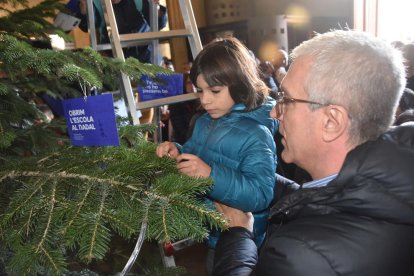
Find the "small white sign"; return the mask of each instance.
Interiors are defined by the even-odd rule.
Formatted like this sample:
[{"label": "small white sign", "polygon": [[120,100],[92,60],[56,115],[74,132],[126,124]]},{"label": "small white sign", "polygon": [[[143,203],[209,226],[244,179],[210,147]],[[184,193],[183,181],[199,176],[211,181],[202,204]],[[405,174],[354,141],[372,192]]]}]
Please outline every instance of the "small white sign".
[{"label": "small white sign", "polygon": [[58,13],[55,19],[53,24],[54,26],[62,29],[65,31],[70,31],[74,28],[78,26],[81,20],[78,18],[61,12],[59,13]]}]

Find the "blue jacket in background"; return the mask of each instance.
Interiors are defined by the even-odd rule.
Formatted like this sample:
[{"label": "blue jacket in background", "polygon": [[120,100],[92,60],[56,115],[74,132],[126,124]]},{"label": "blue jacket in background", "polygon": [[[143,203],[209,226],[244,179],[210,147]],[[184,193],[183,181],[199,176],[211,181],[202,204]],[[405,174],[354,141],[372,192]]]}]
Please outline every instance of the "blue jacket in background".
[{"label": "blue jacket in background", "polygon": [[[211,177],[214,183],[206,198],[206,202],[214,208],[213,201],[217,201],[241,210],[252,212],[255,220],[254,229],[257,244],[260,245],[265,236],[269,205],[272,200],[275,181],[275,174],[277,162],[275,145],[273,137],[278,128],[278,123],[270,117],[270,112],[276,102],[269,97],[266,103],[254,110],[247,112],[243,111],[246,107],[240,104],[234,106],[230,113],[218,119],[212,119],[208,113],[203,114],[196,122],[192,136],[182,147],[178,145],[179,150],[183,153],[190,153],[196,155],[211,166]],[[214,248],[219,235],[218,231],[212,231],[209,238],[209,247]]]}]

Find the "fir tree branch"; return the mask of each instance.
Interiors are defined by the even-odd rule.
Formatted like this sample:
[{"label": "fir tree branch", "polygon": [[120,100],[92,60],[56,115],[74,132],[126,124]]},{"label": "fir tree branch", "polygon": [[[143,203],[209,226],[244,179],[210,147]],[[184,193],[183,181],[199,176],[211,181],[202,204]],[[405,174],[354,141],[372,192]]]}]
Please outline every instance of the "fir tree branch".
[{"label": "fir tree branch", "polygon": [[87,190],[85,192],[82,197],[80,202],[76,205],[78,206],[74,214],[66,225],[62,230],[62,233],[66,233],[67,229],[72,225],[75,220],[79,215],[82,208],[84,206],[89,194],[91,191],[91,186],[88,186]]},{"label": "fir tree branch", "polygon": [[[32,199],[34,195],[38,193],[38,191],[42,190],[42,189],[45,184],[45,182],[43,182],[35,189],[32,192],[24,201],[13,209],[12,212],[4,215],[4,222],[8,223],[8,221],[12,219],[15,214],[20,210]],[[40,179],[36,182],[40,183],[41,181]],[[2,179],[4,178],[0,179],[0,180],[4,180]]]},{"label": "fir tree branch", "polygon": [[[101,259],[110,251],[111,237],[115,233],[126,239],[139,235],[137,245],[145,238],[156,238],[161,241],[187,237],[202,239],[208,234],[205,224],[220,225],[217,213],[206,209],[196,197],[206,191],[211,182],[206,180],[194,180],[179,174],[174,161],[155,157],[155,145],[143,140],[143,131],[153,131],[155,126],[128,126],[119,130],[122,147],[72,148],[58,146],[57,141],[68,141],[66,128],[63,120],[54,120],[49,124],[37,122],[44,117],[34,102],[43,94],[59,99],[83,96],[82,86],[113,91],[119,89],[119,72],[127,74],[134,82],[138,82],[143,74],[155,77],[158,73],[171,75],[171,71],[155,65],[142,64],[136,59],[129,58],[124,61],[103,56],[91,48],[72,51],[57,51],[37,48],[33,42],[39,41],[46,45],[49,41],[49,33],[64,34],[52,25],[50,20],[64,5],[57,0],[44,0],[38,5],[29,8],[27,0],[0,0],[0,3],[10,3],[23,7],[16,12],[9,11],[0,5],[6,16],[0,18],[0,242],[10,250],[12,257],[6,262],[11,275],[62,275],[66,270],[69,251],[77,261],[89,262],[93,259]],[[22,155],[39,154],[29,158],[13,158]],[[49,150],[57,150],[52,154],[48,154]]]},{"label": "fir tree branch", "polygon": [[30,226],[30,222],[32,217],[33,211],[33,209],[31,208],[29,213],[28,222],[25,224],[27,225],[26,232],[26,236],[29,236]]},{"label": "fir tree branch", "polygon": [[62,269],[58,268],[61,267],[55,262],[54,261],[54,257],[53,259],[50,253],[49,255],[49,252],[42,246],[39,248],[38,248],[46,257],[48,261],[48,262],[53,268],[55,272],[58,272]]},{"label": "fir tree branch", "polygon": [[119,219],[115,216],[111,215],[107,212],[105,212],[101,215],[106,218],[110,221],[114,223],[119,226],[121,226],[128,229],[130,233],[132,233],[136,230],[128,224],[124,223],[125,222]]},{"label": "fir tree branch", "polygon": [[[9,171],[11,172],[6,172],[0,180],[1,182],[6,178],[30,177],[41,177],[39,178],[48,177],[69,178],[73,178],[81,180],[87,182],[95,182],[101,184],[105,184],[105,183],[109,184],[113,186],[119,186],[117,185],[124,186],[121,182],[109,179],[104,179],[87,175],[84,175],[72,173],[68,173],[65,171],[49,172],[45,173],[38,171]],[[129,188],[136,191],[138,190],[135,186],[128,185]]]},{"label": "fir tree branch", "polygon": [[[43,252],[43,247],[60,269],[65,267],[65,250],[70,249],[82,262],[90,263],[92,259],[102,259],[110,248],[111,235],[115,232],[122,237],[129,239],[138,235],[164,242],[187,238],[201,240],[207,236],[206,224],[222,227],[223,221],[217,212],[208,209],[198,200],[198,196],[204,193],[211,183],[210,179],[195,179],[182,175],[177,171],[175,162],[167,158],[157,158],[154,153],[155,145],[144,141],[131,139],[132,148],[118,147],[95,148],[63,147],[57,152],[36,157],[12,160],[0,169],[0,189],[5,190],[7,185],[14,185],[14,190],[18,193],[9,193],[10,203],[3,204],[0,193],[0,209],[4,210],[0,215],[2,241],[5,241],[16,254],[11,263],[12,270],[21,271],[25,268],[29,269],[46,266],[56,274],[55,269]],[[18,243],[27,245],[27,250],[31,250],[29,244],[34,248],[30,254],[35,254],[36,258],[26,265],[20,257],[26,253],[19,248]],[[142,223],[146,223],[146,233],[140,232],[139,226],[143,227]],[[53,211],[50,201],[54,194]],[[131,130],[128,135],[135,136]],[[50,178],[55,182],[48,184]],[[16,225],[15,230],[9,225]],[[30,202],[23,204],[29,198]]]},{"label": "fir tree branch", "polygon": [[107,190],[104,186],[104,191],[103,191],[100,203],[99,211],[96,215],[96,219],[90,243],[90,248],[88,253],[85,257],[88,262],[92,260],[95,256],[94,251],[95,251],[97,235],[99,230],[100,221],[104,210],[105,202],[107,195]]},{"label": "fir tree branch", "polygon": [[162,219],[164,230],[165,236],[165,240],[168,242],[172,241],[171,240],[168,234],[166,219],[165,209],[163,206],[162,211]]},{"label": "fir tree branch", "polygon": [[42,249],[45,241],[51,225],[51,223],[53,212],[55,205],[55,201],[56,185],[56,181],[53,181],[53,184],[49,202],[50,204],[46,226],[45,228],[41,239],[37,246],[36,253],[38,253],[41,247]]},{"label": "fir tree branch", "polygon": [[[0,177],[0,182],[7,178],[30,177],[37,177],[42,178],[47,177],[70,178],[76,178],[86,182],[94,182],[102,184],[106,183],[116,187],[117,186],[123,186],[130,189],[134,191],[139,191],[144,194],[148,197],[158,201],[171,201],[179,205],[194,209],[199,213],[204,215],[210,213],[192,204],[186,204],[181,201],[175,201],[173,194],[166,196],[162,196],[158,194],[150,192],[146,190],[140,191],[136,186],[130,185],[125,185],[118,181],[110,179],[104,179],[90,176],[71,173],[68,173],[64,171],[60,172],[55,172],[47,173],[36,171],[10,171],[5,173],[1,179]],[[49,155],[47,158],[43,158],[42,160],[50,157]]]}]

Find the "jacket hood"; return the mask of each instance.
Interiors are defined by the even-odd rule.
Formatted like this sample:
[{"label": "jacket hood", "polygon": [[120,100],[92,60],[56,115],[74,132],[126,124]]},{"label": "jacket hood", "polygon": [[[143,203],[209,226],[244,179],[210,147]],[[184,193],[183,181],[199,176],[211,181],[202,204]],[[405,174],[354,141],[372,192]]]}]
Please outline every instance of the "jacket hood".
[{"label": "jacket hood", "polygon": [[[255,109],[248,112],[244,112],[245,106],[244,104],[238,104],[233,107],[231,113],[234,115],[231,120],[233,119],[237,120],[241,117],[248,118],[258,122],[260,124],[265,126],[269,129],[272,134],[275,134],[278,129],[278,121],[270,117],[270,113],[273,107],[275,106],[276,102],[273,98],[267,96],[267,100],[260,106]],[[223,117],[224,120],[227,117]]]},{"label": "jacket hood", "polygon": [[382,220],[394,223],[414,225],[414,123],[394,128],[382,135],[377,140],[367,142],[357,147],[348,153],[343,166],[337,177],[325,187],[313,189],[302,189],[280,200],[272,209],[272,215],[285,215],[294,216],[299,214],[304,215],[338,213],[353,213],[378,220]]}]

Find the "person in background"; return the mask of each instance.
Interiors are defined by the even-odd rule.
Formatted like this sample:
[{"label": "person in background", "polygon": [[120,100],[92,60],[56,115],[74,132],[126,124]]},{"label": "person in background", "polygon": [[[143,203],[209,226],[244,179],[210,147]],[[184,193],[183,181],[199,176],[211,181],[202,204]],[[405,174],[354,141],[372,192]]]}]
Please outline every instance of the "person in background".
[{"label": "person in background", "polygon": [[401,50],[402,50],[402,49],[404,46],[405,45],[402,41],[396,40],[397,41],[392,41],[391,44],[394,48]]},{"label": "person in background", "polygon": [[274,97],[275,93],[278,91],[278,87],[273,77],[274,73],[274,68],[272,63],[268,61],[262,61],[264,62],[260,62],[259,67],[260,72],[262,80],[263,80],[268,87],[269,89],[270,96]]},{"label": "person in background", "polygon": [[412,89],[410,90],[414,90],[414,43],[410,43],[403,46],[402,49],[403,56],[405,60],[406,72],[406,76],[407,80],[406,87]]},{"label": "person in background", "polygon": [[172,71],[175,71],[175,69],[172,59],[168,58],[167,56],[163,56],[162,59],[162,67],[166,69],[168,69]]},{"label": "person in background", "polygon": [[[169,117],[171,122],[173,137],[172,141],[176,142],[179,144],[184,144],[187,140],[189,138],[190,124],[192,117],[196,114],[198,107],[200,103],[198,99],[195,100],[187,101],[169,105]],[[184,74],[183,78],[185,93],[195,93],[196,91],[194,86],[191,81],[189,74]]]},{"label": "person in background", "polygon": [[188,62],[183,63],[182,68],[182,72],[189,74],[190,72],[190,70],[192,66],[192,61],[188,61]]},{"label": "person in background", "polygon": [[405,124],[410,122],[414,122],[414,109],[407,109],[399,115],[394,124],[395,125],[397,126]]},{"label": "person in background", "polygon": [[405,88],[403,91],[403,95],[402,93],[396,112],[396,116],[394,117],[398,117],[400,114],[409,109],[414,109],[414,91],[409,88]]},{"label": "person in background", "polygon": [[[160,141],[159,142],[165,141],[169,141],[173,140],[173,129],[172,124],[170,118],[170,114],[169,105],[163,105],[159,107],[160,116],[161,116],[159,124],[162,130],[162,136]],[[166,56],[162,56],[162,67],[171,71],[175,72],[175,67],[172,60]]]},{"label": "person in background", "polygon": [[[132,33],[147,32],[151,30],[149,25],[150,19],[150,5],[149,0],[111,0],[112,2],[117,25],[119,34],[127,34]],[[98,41],[101,43],[109,43],[109,39],[104,18],[104,12],[101,0],[93,0],[93,5],[95,16],[95,24],[99,36]],[[79,26],[82,31],[88,32],[87,9],[86,0],[70,0],[67,5],[68,9],[72,11],[73,15],[81,19]],[[125,58],[132,57],[136,58],[144,63],[151,63],[150,59],[151,55],[149,46],[146,45],[142,46],[136,46],[128,47],[123,49]],[[158,26],[159,30],[163,29],[167,23],[167,12],[166,7],[159,5],[158,17]],[[159,0],[151,0],[155,4],[159,4]]]},{"label": "person in background", "polygon": [[385,41],[362,32],[338,30],[318,35],[295,48],[291,54],[294,60],[282,84],[282,91],[278,96],[277,104],[270,114],[280,121],[280,131],[284,148],[282,158],[287,162],[294,162],[309,172],[314,180],[301,186],[285,181],[277,184],[286,183],[286,195],[277,194],[276,203],[271,208],[267,237],[258,255],[252,232],[253,217],[251,213],[236,209],[222,202],[215,205],[229,220],[229,229],[221,234],[217,245],[213,275],[296,275],[362,275],[367,276],[414,275],[414,169],[414,124],[391,128],[400,96],[405,86],[405,72],[401,53]]},{"label": "person in background", "polygon": [[[201,178],[209,178],[213,179],[213,185],[205,196],[206,204],[214,208],[213,201],[218,201],[253,214],[255,218],[254,230],[256,243],[259,247],[264,239],[267,224],[268,208],[272,198],[275,181],[276,157],[273,136],[278,126],[277,122],[271,118],[269,113],[275,104],[274,99],[268,97],[268,89],[266,85],[260,78],[256,62],[250,55],[248,49],[236,38],[217,39],[210,43],[199,53],[194,61],[190,71],[190,78],[200,96],[200,102],[206,112],[197,119],[192,136],[182,145],[171,142],[166,142],[159,144],[156,150],[157,156],[162,157],[167,156],[175,159],[180,172],[189,176]],[[207,259],[207,270],[211,272],[215,246],[220,233],[217,229],[212,229],[208,241],[209,251]]]},{"label": "person in background", "polygon": [[280,87],[280,85],[288,69],[289,64],[289,60],[288,55],[286,51],[282,49],[279,49],[276,53],[272,61],[272,62],[274,69],[274,78],[278,87]]},{"label": "person in background", "polygon": [[405,88],[399,102],[399,104],[396,111],[395,121],[394,125],[400,125],[406,122],[410,121],[414,121],[413,113],[414,111],[414,91],[408,88]]}]

